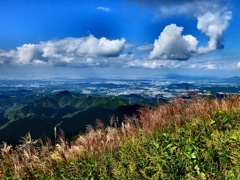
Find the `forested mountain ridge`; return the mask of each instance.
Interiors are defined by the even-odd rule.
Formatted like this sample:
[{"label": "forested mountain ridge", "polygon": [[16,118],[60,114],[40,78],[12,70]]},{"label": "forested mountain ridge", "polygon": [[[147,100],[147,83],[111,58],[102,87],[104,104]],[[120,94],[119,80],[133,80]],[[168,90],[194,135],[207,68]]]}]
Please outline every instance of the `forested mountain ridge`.
[{"label": "forested mountain ridge", "polygon": [[63,91],[58,93],[46,96],[28,103],[24,104],[15,105],[5,111],[4,115],[7,121],[0,126],[0,141],[4,141],[12,143],[17,143],[19,139],[27,133],[30,132],[34,138],[39,138],[45,136],[52,138],[54,137],[54,131],[55,126],[59,130],[63,130],[68,137],[72,136],[80,132],[85,132],[85,129],[88,124],[94,125],[96,120],[99,119],[108,125],[111,116],[117,117],[120,124],[124,115],[133,115],[142,106],[139,104],[131,104],[126,100],[118,98],[91,96],[73,93],[69,91]]}]

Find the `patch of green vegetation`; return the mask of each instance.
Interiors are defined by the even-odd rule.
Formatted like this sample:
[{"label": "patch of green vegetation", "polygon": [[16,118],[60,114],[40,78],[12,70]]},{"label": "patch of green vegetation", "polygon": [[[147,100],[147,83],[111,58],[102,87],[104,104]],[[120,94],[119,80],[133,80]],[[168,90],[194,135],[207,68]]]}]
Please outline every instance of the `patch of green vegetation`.
[{"label": "patch of green vegetation", "polygon": [[[65,135],[69,138],[81,132],[85,132],[86,126],[89,124],[94,125],[96,120],[96,119],[100,119],[106,124],[108,124],[110,115],[115,115],[119,117],[120,121],[122,117],[126,114],[130,115],[136,112],[137,108],[131,111],[131,106],[128,107],[128,104],[126,100],[118,98],[103,97],[93,96],[84,96],[80,94],[76,94],[68,91],[64,91],[59,93],[40,98],[24,105],[15,105],[5,111],[5,116],[8,121],[0,125],[0,142],[4,141],[13,144],[17,144],[20,138],[28,132],[35,138],[39,138],[45,135],[52,139],[53,139],[53,127],[61,128],[65,133]],[[121,112],[117,110],[123,106],[126,106],[127,108]],[[9,136],[9,132],[14,132],[14,136]],[[42,128],[35,130],[37,126]],[[41,119],[41,121],[35,120],[33,119]],[[39,129],[43,133],[39,133]],[[128,109],[130,109],[130,113]]]},{"label": "patch of green vegetation", "polygon": [[125,101],[127,100],[119,99],[104,98],[106,99],[101,98],[103,99],[101,100],[96,104],[93,106],[98,107],[99,107],[107,109],[109,109],[113,110],[119,107],[120,106],[125,106],[129,104]]},{"label": "patch of green vegetation", "polygon": [[[4,143],[0,150],[0,179],[234,179],[240,179],[240,105],[239,96],[234,96],[224,99],[209,99],[205,98],[188,101],[179,98],[168,104],[154,108],[139,109],[139,116],[135,116],[127,117],[121,127],[116,128],[110,127],[106,127],[98,120],[96,128],[88,125],[86,134],[81,134],[71,142],[67,141],[64,136],[59,137],[54,145],[49,141],[44,142],[40,140],[34,141],[29,133],[26,137],[23,143],[13,148]],[[88,114],[92,115],[99,110],[102,113],[98,107]]]},{"label": "patch of green vegetation", "polygon": [[190,123],[186,123],[181,127],[171,126],[160,132],[156,131],[149,133],[151,134],[129,138],[121,143],[118,148],[111,149],[99,155],[91,155],[87,153],[75,161],[69,162],[66,164],[60,164],[56,167],[54,176],[58,178],[75,179],[82,178],[91,179],[224,179],[240,179],[240,112],[236,113],[231,113],[218,111],[212,119],[200,120],[196,120]]}]

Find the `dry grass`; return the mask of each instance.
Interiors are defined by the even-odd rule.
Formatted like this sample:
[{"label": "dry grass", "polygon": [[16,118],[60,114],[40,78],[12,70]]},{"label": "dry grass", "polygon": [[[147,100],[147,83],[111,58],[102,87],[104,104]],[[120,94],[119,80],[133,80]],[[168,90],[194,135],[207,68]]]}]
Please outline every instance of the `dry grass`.
[{"label": "dry grass", "polygon": [[[0,151],[0,179],[4,179],[7,177],[11,177],[15,179],[20,179],[23,177],[27,179],[35,179],[43,176],[48,176],[55,177],[55,169],[61,164],[77,161],[87,154],[97,155],[99,153],[103,153],[111,149],[117,148],[122,141],[130,138],[145,135],[154,131],[160,131],[170,125],[181,127],[184,123],[188,122],[208,119],[213,117],[218,111],[235,112],[240,111],[240,96],[233,96],[223,99],[202,99],[196,96],[191,100],[184,100],[178,97],[175,98],[172,103],[156,107],[147,107],[139,110],[140,116],[126,117],[120,128],[106,127],[99,119],[95,128],[91,126],[87,126],[87,132],[85,135],[81,135],[73,141],[69,142],[64,138],[64,134],[59,136],[56,145],[53,145],[50,140],[33,140],[30,134],[27,134],[22,143],[14,148],[6,143],[2,144]],[[115,121],[113,117],[111,121],[113,125]]]}]

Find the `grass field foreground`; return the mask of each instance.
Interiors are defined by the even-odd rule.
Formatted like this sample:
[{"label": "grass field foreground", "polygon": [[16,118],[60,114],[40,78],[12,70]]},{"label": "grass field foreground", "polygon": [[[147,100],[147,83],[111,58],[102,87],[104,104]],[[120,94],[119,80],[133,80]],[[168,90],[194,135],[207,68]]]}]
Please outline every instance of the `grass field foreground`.
[{"label": "grass field foreground", "polygon": [[97,119],[96,123],[96,127],[88,126],[86,134],[80,135],[70,142],[64,138],[64,135],[59,136],[57,143],[53,145],[50,140],[33,140],[29,133],[24,139],[23,143],[14,148],[4,143],[1,148],[0,163],[0,179],[182,179],[240,179],[240,96],[231,96],[224,99],[212,99],[195,97],[193,100],[186,100],[176,97],[172,103],[152,108],[139,109],[140,116],[125,117],[125,121],[119,128],[107,127]]}]

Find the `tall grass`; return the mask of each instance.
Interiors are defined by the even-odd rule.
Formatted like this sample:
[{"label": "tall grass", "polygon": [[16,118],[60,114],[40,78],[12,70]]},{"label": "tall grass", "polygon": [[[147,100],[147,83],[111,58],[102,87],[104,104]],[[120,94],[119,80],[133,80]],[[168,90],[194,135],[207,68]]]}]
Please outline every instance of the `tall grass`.
[{"label": "tall grass", "polygon": [[[96,127],[91,126],[87,126],[87,133],[78,137],[70,142],[62,134],[58,136],[56,144],[53,145],[50,140],[32,140],[30,133],[27,134],[22,143],[15,147],[3,143],[1,147],[0,162],[0,179],[60,179],[79,179],[83,178],[110,179],[127,179],[131,178],[136,179],[173,179],[180,178],[196,179],[240,178],[240,96],[233,96],[223,99],[207,99],[195,97],[191,100],[186,100],[176,97],[172,103],[156,107],[147,107],[139,110],[139,114],[131,117],[126,117],[120,127],[115,128],[110,126],[106,127],[100,120],[96,120]],[[112,126],[116,120],[112,116],[111,121]]]}]

